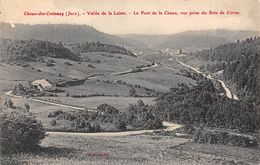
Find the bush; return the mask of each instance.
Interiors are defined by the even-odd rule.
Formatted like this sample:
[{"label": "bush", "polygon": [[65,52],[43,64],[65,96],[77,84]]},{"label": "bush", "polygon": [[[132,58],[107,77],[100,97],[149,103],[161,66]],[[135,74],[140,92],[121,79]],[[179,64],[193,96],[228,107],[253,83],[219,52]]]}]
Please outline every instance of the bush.
[{"label": "bush", "polygon": [[81,128],[85,128],[87,125],[87,124],[84,118],[83,117],[81,118],[77,118],[75,121],[75,127],[81,129]]},{"label": "bush", "polygon": [[63,63],[66,65],[71,66],[74,65],[67,61]]},{"label": "bush", "polygon": [[18,110],[20,111],[10,109],[6,110],[1,109],[0,112],[0,140],[1,152],[4,153],[11,153],[23,151],[31,151],[37,149],[40,142],[46,136],[45,133],[43,126],[41,122],[36,120],[34,116],[30,113],[22,110]]},{"label": "bush", "polygon": [[228,132],[224,131],[216,130],[211,130],[199,128],[198,127],[195,131],[193,135],[193,139],[195,142],[202,143],[220,144],[229,145],[243,147],[256,147],[258,146],[257,139],[254,137],[249,135],[233,133]]},{"label": "bush", "polygon": [[137,105],[141,107],[145,105],[143,101],[144,100],[139,99],[137,102]]},{"label": "bush", "polygon": [[50,112],[48,115],[48,117],[56,117],[64,113],[62,110],[56,110],[58,111]]},{"label": "bush", "polygon": [[57,125],[57,121],[55,119],[51,121],[51,126],[56,126]]},{"label": "bush", "polygon": [[129,91],[129,96],[131,97],[135,97],[136,96],[136,92],[135,88],[131,88]]},{"label": "bush", "polygon": [[100,125],[96,124],[94,124],[92,128],[93,132],[100,132],[101,130],[101,129]]},{"label": "bush", "polygon": [[14,104],[13,103],[11,99],[7,98],[6,98],[4,102],[4,106],[8,108],[12,108]]},{"label": "bush", "polygon": [[126,127],[126,124],[127,126],[126,121],[124,121],[121,117],[117,117],[114,123],[114,126],[121,131],[128,129]]},{"label": "bush", "polygon": [[24,104],[24,105],[27,112],[29,112],[30,109],[30,105],[27,103]]},{"label": "bush", "polygon": [[115,108],[115,107],[108,104],[101,104],[96,108],[102,112],[109,114],[118,114],[119,112],[119,110]]},{"label": "bush", "polygon": [[91,68],[95,68],[95,66],[91,64],[86,65]]}]

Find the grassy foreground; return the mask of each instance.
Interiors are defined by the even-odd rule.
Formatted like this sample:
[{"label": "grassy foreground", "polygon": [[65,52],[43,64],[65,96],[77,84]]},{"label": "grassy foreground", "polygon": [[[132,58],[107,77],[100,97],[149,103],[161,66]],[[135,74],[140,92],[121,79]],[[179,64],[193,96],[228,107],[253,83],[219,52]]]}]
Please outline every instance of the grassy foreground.
[{"label": "grassy foreground", "polygon": [[176,138],[168,136],[150,135],[144,135],[120,137],[96,137],[67,135],[49,135],[42,141],[41,145],[42,149],[37,153],[18,154],[9,156],[1,156],[1,164],[79,164],[259,164],[260,160],[260,150],[242,148],[218,145],[193,143],[189,140],[180,138]]}]

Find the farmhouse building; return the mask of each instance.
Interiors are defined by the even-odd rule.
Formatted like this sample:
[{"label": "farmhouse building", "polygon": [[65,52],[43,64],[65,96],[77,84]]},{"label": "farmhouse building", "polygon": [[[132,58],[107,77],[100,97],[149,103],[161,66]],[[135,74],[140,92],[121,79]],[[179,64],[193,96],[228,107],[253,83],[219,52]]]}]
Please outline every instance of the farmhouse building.
[{"label": "farmhouse building", "polygon": [[31,82],[31,85],[36,86],[37,86],[37,87],[40,91],[44,91],[43,90],[52,88],[53,86],[50,82],[45,79],[40,79],[38,80],[33,80],[35,81]]}]

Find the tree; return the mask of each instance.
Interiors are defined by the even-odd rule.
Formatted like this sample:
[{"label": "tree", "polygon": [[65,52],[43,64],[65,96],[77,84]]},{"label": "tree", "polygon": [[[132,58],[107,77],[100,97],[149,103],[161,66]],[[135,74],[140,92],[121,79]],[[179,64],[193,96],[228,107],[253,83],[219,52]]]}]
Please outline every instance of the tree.
[{"label": "tree", "polygon": [[44,128],[41,122],[37,120],[35,116],[34,116],[29,112],[11,109],[0,109],[0,140],[1,152],[6,154],[23,151],[23,152],[28,151],[32,151],[38,148],[40,141],[46,136],[45,133]]},{"label": "tree", "polygon": [[29,112],[30,109],[30,105],[27,103],[24,104],[24,105],[27,112]]},{"label": "tree", "polygon": [[94,132],[100,132],[101,130],[101,128],[99,124],[94,124],[92,128]]},{"label": "tree", "polygon": [[114,123],[114,126],[118,129],[122,131],[122,130],[126,130],[127,129],[126,126],[126,121],[124,121],[121,117],[117,117]]},{"label": "tree", "polygon": [[132,87],[129,91],[129,96],[131,97],[135,97],[136,96],[136,92],[135,88]]},{"label": "tree", "polygon": [[182,54],[182,49],[180,49],[179,52],[179,54]]},{"label": "tree", "polygon": [[13,104],[14,105],[12,100],[10,98],[6,98],[4,102],[4,105],[8,108],[13,108]]},{"label": "tree", "polygon": [[144,100],[139,99],[137,102],[137,105],[141,107],[145,105],[143,101]]}]

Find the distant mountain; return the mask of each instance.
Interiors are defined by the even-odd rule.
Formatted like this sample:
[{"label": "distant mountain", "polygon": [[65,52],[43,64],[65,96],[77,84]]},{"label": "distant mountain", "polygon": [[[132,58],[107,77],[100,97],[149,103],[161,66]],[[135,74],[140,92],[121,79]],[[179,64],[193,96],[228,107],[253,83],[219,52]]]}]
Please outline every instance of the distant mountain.
[{"label": "distant mountain", "polygon": [[227,43],[232,41],[225,39],[226,38],[205,35],[187,34],[177,34],[169,37],[162,43],[158,47],[162,49],[166,48],[179,49],[183,48],[182,49],[194,51],[195,50],[200,50],[207,49],[211,47],[215,47],[221,44]]},{"label": "distant mountain", "polygon": [[180,48],[188,50],[196,50],[207,49],[211,47],[216,47],[216,46],[230,42],[235,42],[238,40],[244,40],[244,39],[260,35],[260,32],[256,31],[250,31],[228,30],[205,30],[203,31],[190,31],[173,34],[157,35],[151,35],[135,34],[121,35],[121,37],[125,39],[127,41],[130,39],[135,40],[144,44],[149,48],[160,49],[172,48],[173,49],[180,49]]},{"label": "distant mountain", "polygon": [[170,36],[166,34],[167,35],[153,35],[137,34],[126,34],[124,35],[120,35],[120,37],[121,37],[128,42],[130,41],[133,42],[137,43],[141,43],[143,47],[144,46],[150,48],[158,48],[158,44],[159,45],[166,40],[167,36],[168,37]]},{"label": "distant mountain", "polygon": [[222,29],[218,29],[216,30],[212,30],[194,31],[189,31],[181,33],[177,33],[179,34],[194,35],[205,35],[217,37],[224,38],[227,40],[229,40],[235,42],[238,40],[244,40],[248,38],[258,36],[260,35],[260,31],[256,31],[242,30],[230,30]]},{"label": "distant mountain", "polygon": [[59,42],[77,43],[82,42],[95,42],[99,41],[100,42],[109,44],[122,45],[132,47],[130,46],[135,46],[134,43],[129,43],[117,36],[108,34],[101,32],[90,26],[85,25],[59,24],[39,24],[35,25],[23,24],[18,24],[12,25],[8,23],[0,23],[0,37],[5,38],[15,39],[28,40],[32,39],[41,40],[45,40]]}]

